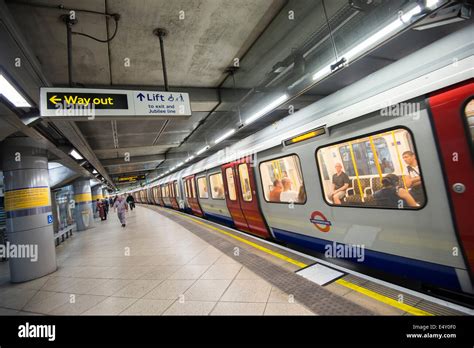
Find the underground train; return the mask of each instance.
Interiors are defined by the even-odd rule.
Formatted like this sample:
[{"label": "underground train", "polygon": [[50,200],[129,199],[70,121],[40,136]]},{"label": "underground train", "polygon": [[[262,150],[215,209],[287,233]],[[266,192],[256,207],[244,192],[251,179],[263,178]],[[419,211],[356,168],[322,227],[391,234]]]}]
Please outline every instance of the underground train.
[{"label": "underground train", "polygon": [[[453,295],[471,299],[473,294],[474,244],[473,216],[474,184],[474,73],[473,41],[458,33],[431,45],[366,77],[359,81],[198,162],[132,192],[137,203],[158,205],[186,212],[270,240],[323,257],[328,261],[382,275],[395,282],[444,295]],[[327,250],[360,245],[364,250],[363,258],[356,258],[342,254],[330,257]],[[456,64],[452,63],[452,53],[456,52]]]}]

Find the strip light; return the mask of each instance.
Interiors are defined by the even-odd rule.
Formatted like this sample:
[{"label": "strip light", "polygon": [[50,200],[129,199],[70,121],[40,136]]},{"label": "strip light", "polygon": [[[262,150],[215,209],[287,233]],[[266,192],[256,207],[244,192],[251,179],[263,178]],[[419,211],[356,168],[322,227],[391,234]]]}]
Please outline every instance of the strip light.
[{"label": "strip light", "polygon": [[288,99],[288,95],[284,94],[272,102],[267,105],[244,121],[244,124],[247,125],[251,123],[268,113]]},{"label": "strip light", "polygon": [[[341,56],[346,59],[346,63],[347,62],[358,56],[362,52],[368,49],[374,45],[380,42],[405,24],[415,15],[421,13],[422,9],[419,5],[417,5],[409,11],[398,18],[368,38],[357,45],[346,53]],[[321,80],[323,78],[331,74],[331,65],[337,62],[333,62],[321,69],[313,75],[313,81]],[[429,6],[434,6],[432,0]]]},{"label": "strip light", "polygon": [[192,156],[188,157],[185,161],[186,162],[188,162],[194,158],[194,156]]},{"label": "strip light", "polygon": [[31,107],[31,106],[26,100],[8,80],[1,74],[0,75],[0,94],[1,94],[12,103],[15,107]]},{"label": "strip light", "polygon": [[72,149],[69,153],[69,155],[73,157],[74,159],[78,160],[82,160],[83,158],[81,154],[74,149]]},{"label": "strip light", "polygon": [[208,150],[210,146],[208,145],[202,148],[202,149],[197,152],[196,151],[196,155],[199,155],[203,153]]},{"label": "strip light", "polygon": [[214,141],[214,144],[217,144],[221,142],[225,139],[229,137],[233,134],[235,133],[235,129],[233,129],[225,133]]}]

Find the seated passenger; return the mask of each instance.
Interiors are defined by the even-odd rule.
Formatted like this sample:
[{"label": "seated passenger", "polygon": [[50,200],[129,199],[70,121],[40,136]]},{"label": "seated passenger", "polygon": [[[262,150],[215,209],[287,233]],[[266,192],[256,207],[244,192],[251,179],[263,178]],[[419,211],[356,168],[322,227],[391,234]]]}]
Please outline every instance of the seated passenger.
[{"label": "seated passenger", "polygon": [[399,187],[399,179],[397,175],[393,174],[387,174],[382,180],[383,188],[377,192],[373,195],[375,200],[376,205],[383,207],[396,208],[405,208],[406,206],[413,207],[417,207],[418,205],[414,199],[406,189]]},{"label": "seated passenger", "polygon": [[280,202],[280,195],[282,191],[283,187],[281,181],[278,179],[276,179],[273,183],[273,187],[269,194],[269,200],[272,202]]},{"label": "seated passenger", "polygon": [[420,173],[419,167],[417,161],[416,155],[411,151],[405,151],[402,155],[403,160],[407,165],[405,173],[405,182],[408,188],[409,188],[409,192],[417,202],[421,204],[424,200],[424,195]]},{"label": "seated passenger", "polygon": [[350,185],[350,180],[346,173],[342,171],[342,166],[340,163],[336,163],[335,167],[336,171],[332,178],[332,190],[331,197],[334,204],[341,205],[341,199],[345,197],[346,192]]},{"label": "seated passenger", "polygon": [[214,191],[215,193],[214,198],[219,199],[225,198],[224,197],[224,191],[222,186],[214,186]]},{"label": "seated passenger", "polygon": [[287,202],[291,203],[299,201],[298,200],[298,192],[292,190],[292,183],[290,179],[288,178],[283,178],[281,182],[282,182],[283,189],[281,193],[280,194],[280,201],[283,202]]},{"label": "seated passenger", "polygon": [[298,197],[298,203],[302,203],[306,201],[306,195],[304,187],[304,185],[301,185],[299,190]]}]

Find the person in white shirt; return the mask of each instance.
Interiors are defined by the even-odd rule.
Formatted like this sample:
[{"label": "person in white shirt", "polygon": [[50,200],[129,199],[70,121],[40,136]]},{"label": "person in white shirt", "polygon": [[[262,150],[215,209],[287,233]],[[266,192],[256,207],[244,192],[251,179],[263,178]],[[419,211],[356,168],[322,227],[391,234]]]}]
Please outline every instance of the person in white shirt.
[{"label": "person in white shirt", "polygon": [[403,160],[407,165],[404,174],[405,179],[405,183],[410,193],[416,201],[417,203],[421,204],[424,200],[424,195],[422,186],[422,182],[419,167],[417,161],[416,155],[411,151],[405,151],[402,155]]},{"label": "person in white shirt", "polygon": [[283,188],[282,192],[280,194],[280,201],[282,202],[286,202],[293,203],[298,201],[298,192],[292,190],[292,183],[290,179],[286,177],[281,180],[281,181]]}]

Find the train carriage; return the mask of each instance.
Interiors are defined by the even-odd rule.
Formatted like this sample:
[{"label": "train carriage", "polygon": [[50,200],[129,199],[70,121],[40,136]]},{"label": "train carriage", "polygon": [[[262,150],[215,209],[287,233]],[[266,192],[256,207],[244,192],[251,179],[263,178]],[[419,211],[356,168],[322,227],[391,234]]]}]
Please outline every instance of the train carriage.
[{"label": "train carriage", "polygon": [[[473,295],[474,243],[471,219],[474,184],[474,92],[472,43],[467,29],[454,34],[380,70],[349,86],[238,142],[228,148],[228,153],[246,153],[240,160],[213,155],[177,173],[159,180],[164,205],[216,221],[263,238],[272,239],[337,262],[342,261],[335,251],[357,247],[365,252],[341,259],[346,265],[349,260],[353,267],[386,275],[393,281],[418,287],[422,286]],[[172,198],[182,200],[183,204],[173,204]],[[440,52],[435,56],[426,53]],[[452,64],[453,53],[457,60]]]}]

